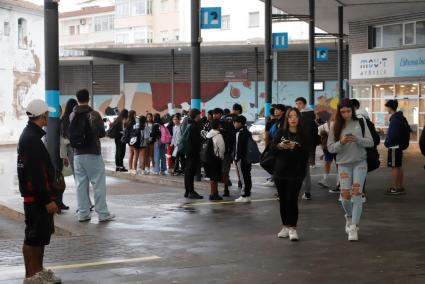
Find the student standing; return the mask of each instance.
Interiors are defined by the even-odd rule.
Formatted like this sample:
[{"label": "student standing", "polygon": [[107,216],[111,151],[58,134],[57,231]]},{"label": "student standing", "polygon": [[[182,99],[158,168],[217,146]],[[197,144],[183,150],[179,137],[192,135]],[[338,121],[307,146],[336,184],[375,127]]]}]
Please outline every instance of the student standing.
[{"label": "student standing", "polygon": [[147,143],[145,155],[145,169],[144,174],[149,175],[147,174],[152,174],[154,171],[154,164],[155,166],[154,157],[154,142],[152,138],[151,139],[151,135],[153,124],[153,117],[152,113],[147,113],[146,118],[146,123],[144,135],[145,139],[147,139]]},{"label": "student standing", "polygon": [[368,172],[367,163],[367,155],[366,148],[373,147],[374,143],[373,139],[368,127],[364,126],[364,134],[359,120],[356,115],[355,110],[349,99],[344,99],[339,104],[336,112],[335,121],[331,126],[328,141],[328,151],[336,154],[336,162],[338,166],[338,173],[340,182],[342,206],[345,212],[346,224],[345,228],[349,241],[357,241],[360,221],[363,207],[362,197],[363,186]]},{"label": "student standing", "polygon": [[19,184],[19,189],[24,202],[25,225],[26,223],[24,244],[22,249],[24,258],[26,275],[23,284],[40,283],[61,283],[61,279],[55,276],[51,270],[46,270],[43,266],[43,262],[45,246],[49,245],[51,236],[54,232],[54,215],[59,209],[56,203],[56,194],[50,184],[54,181],[55,170],[52,164],[50,156],[41,139],[46,134],[42,128],[47,126],[49,113],[56,111],[48,106],[43,100],[33,100],[27,105],[26,113],[29,117],[29,121],[22,133],[19,140],[17,152],[18,152],[17,168]]},{"label": "student standing", "polygon": [[185,159],[184,154],[181,153],[178,148],[178,145],[180,141],[182,132],[181,120],[181,116],[178,112],[173,118],[174,125],[173,128],[173,132],[172,130],[173,135],[171,144],[173,148],[173,154],[172,154],[174,162],[173,161],[174,166],[174,170],[173,175],[181,175],[184,173],[185,165]]},{"label": "student standing", "polygon": [[[124,137],[125,137],[123,142],[125,142],[129,147],[129,154],[128,159],[129,173],[132,174],[136,174],[136,168],[134,168],[135,160],[135,149],[134,145],[129,145],[136,123],[136,111],[130,109],[127,122],[125,125]],[[137,165],[137,160],[136,163]]]},{"label": "student standing", "polygon": [[124,160],[126,149],[126,144],[122,140],[126,123],[128,119],[129,113],[127,109],[123,109],[119,114],[116,120],[112,123],[110,132],[112,137],[114,138],[116,153],[115,151],[115,156],[116,172],[129,172],[124,166]]},{"label": "student standing", "polygon": [[247,153],[248,139],[252,139],[249,131],[246,126],[246,118],[241,115],[234,118],[234,126],[237,132],[236,135],[234,150],[234,161],[237,167],[240,177],[242,185],[241,196],[234,202],[243,203],[251,202],[251,191],[252,187],[251,170],[252,166],[247,160]]},{"label": "student standing", "polygon": [[308,150],[309,148],[308,141],[306,138],[305,131],[302,127],[301,122],[301,114],[297,108],[289,108],[285,116],[284,125],[278,129],[273,141],[272,148],[275,154],[275,166],[273,176],[279,194],[280,212],[283,226],[282,230],[278,233],[278,238],[288,238],[292,241],[298,241],[297,227],[298,215],[298,198],[307,169],[309,154]]},{"label": "student standing", "polygon": [[153,174],[157,175],[161,174],[162,175],[166,175],[167,167],[166,163],[165,148],[166,145],[161,142],[161,128],[165,126],[161,118],[159,113],[155,113],[154,118],[154,124],[152,128],[151,137],[154,143],[154,157],[155,165]]}]

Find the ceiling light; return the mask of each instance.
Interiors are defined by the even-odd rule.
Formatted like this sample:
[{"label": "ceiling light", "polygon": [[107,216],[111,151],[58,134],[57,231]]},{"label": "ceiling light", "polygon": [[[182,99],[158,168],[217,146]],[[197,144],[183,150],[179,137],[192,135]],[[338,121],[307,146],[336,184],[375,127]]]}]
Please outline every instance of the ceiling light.
[{"label": "ceiling light", "polygon": [[400,85],[401,88],[404,88],[406,86],[404,85]]}]

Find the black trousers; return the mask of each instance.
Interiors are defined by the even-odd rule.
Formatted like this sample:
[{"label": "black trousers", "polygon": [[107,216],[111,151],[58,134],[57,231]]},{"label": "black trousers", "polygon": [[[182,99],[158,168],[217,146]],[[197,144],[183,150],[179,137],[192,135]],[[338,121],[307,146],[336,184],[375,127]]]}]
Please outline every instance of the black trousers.
[{"label": "black trousers", "polygon": [[298,198],[302,185],[303,180],[291,180],[275,179],[275,183],[279,194],[280,210],[281,219],[284,226],[293,227],[297,227],[298,215]]},{"label": "black trousers", "polygon": [[116,153],[115,154],[115,163],[117,168],[122,167],[124,167],[124,165],[123,161],[125,156],[126,150],[126,144],[121,142],[121,138],[115,138]]},{"label": "black trousers", "polygon": [[185,188],[186,192],[193,192],[194,190],[194,180],[195,176],[200,164],[200,159],[199,155],[188,155],[186,156],[185,175],[184,179],[185,183]]},{"label": "black trousers", "polygon": [[252,184],[251,173],[252,165],[243,160],[241,160],[236,162],[241,181],[242,185],[242,190],[241,195],[244,197],[250,197],[251,195]]},{"label": "black trousers", "polygon": [[180,153],[178,153],[176,157],[173,157],[174,171],[174,172],[181,171],[185,172],[185,155]]}]

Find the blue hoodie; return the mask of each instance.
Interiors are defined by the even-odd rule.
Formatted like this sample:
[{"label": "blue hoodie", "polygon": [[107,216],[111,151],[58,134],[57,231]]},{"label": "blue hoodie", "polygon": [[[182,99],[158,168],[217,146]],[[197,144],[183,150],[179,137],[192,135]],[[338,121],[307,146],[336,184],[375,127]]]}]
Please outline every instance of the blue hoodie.
[{"label": "blue hoodie", "polygon": [[385,145],[387,148],[397,146],[399,146],[401,142],[401,138],[402,130],[404,119],[403,113],[400,111],[398,111],[391,116],[389,120],[390,121],[387,136],[385,140]]}]

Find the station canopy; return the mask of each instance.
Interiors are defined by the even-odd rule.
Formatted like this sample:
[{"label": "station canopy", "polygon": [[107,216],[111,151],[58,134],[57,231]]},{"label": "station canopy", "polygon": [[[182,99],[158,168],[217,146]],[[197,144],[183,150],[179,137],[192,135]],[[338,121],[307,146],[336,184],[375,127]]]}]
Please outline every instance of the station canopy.
[{"label": "station canopy", "polygon": [[[338,33],[338,6],[344,6],[344,33],[349,35],[348,23],[357,21],[389,17],[397,15],[412,14],[425,11],[425,0],[316,0],[316,26],[321,29],[329,33]],[[304,15],[308,15],[309,11],[309,0],[272,0],[272,5],[289,14]]]}]

